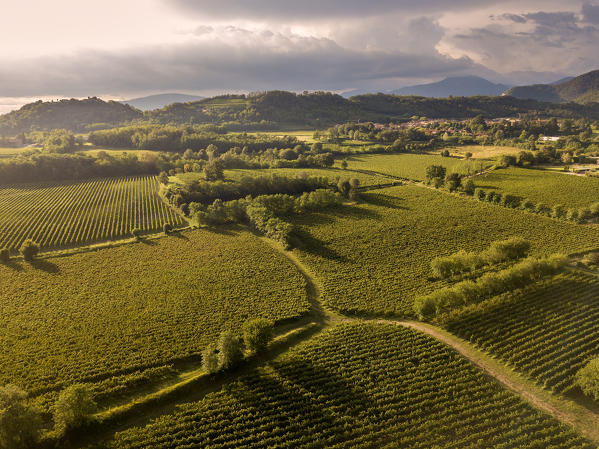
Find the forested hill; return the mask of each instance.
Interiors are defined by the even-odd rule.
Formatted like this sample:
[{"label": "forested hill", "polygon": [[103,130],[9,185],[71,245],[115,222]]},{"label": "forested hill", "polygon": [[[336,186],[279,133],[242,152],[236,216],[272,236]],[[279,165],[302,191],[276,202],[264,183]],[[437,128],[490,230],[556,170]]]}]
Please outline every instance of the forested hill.
[{"label": "forested hill", "polygon": [[518,116],[519,114],[530,113],[546,116],[599,119],[599,104],[560,104],[539,102],[535,100],[519,99],[507,96],[497,97],[490,96],[454,97],[441,99],[412,96],[402,96],[382,94],[371,94],[355,96],[348,99],[336,94],[321,92],[298,94],[281,91],[271,91],[263,93],[248,95],[229,95],[210,98],[194,102],[175,103],[160,109],[143,112],[121,103],[93,98],[82,100],[63,100],[56,102],[36,102],[0,117],[0,135],[9,136],[24,132],[62,128],[78,132],[85,132],[127,123],[133,120],[167,124],[223,124],[230,130],[264,130],[296,127],[323,128],[352,121],[368,121],[383,122],[407,120],[414,116],[432,118],[466,119],[481,115],[489,118]]},{"label": "forested hill", "polygon": [[47,102],[39,101],[25,105],[20,109],[0,116],[0,134],[7,136],[35,130],[66,129],[77,132],[86,132],[94,129],[110,127],[142,117],[142,112],[128,105],[113,101],[105,101],[94,97],[82,100],[72,99]]},{"label": "forested hill", "polygon": [[510,89],[504,94],[519,98],[535,99],[541,101],[564,102],[570,101],[580,103],[587,103],[599,101],[599,70],[597,70],[554,84],[540,84],[528,86],[518,86]]},{"label": "forested hill", "polygon": [[290,92],[273,91],[254,95],[221,96],[191,103],[177,104],[144,113],[147,120],[162,123],[230,123],[234,124],[263,123],[267,126],[283,126],[314,127],[327,126],[350,121],[386,121],[408,119],[414,116],[424,116],[430,118],[470,118],[481,114],[487,117],[509,117],[524,113],[537,113],[548,116],[553,116],[599,118],[599,105],[553,104],[505,96],[499,97],[490,96],[456,97],[441,99],[412,96],[402,96],[382,94],[371,94],[355,96],[347,99],[339,95],[323,92],[296,94]]}]

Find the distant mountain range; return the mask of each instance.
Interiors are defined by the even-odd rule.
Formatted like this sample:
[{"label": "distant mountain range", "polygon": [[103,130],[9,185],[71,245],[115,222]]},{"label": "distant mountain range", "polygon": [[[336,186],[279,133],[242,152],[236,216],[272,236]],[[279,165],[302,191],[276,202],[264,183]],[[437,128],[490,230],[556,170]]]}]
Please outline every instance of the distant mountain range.
[{"label": "distant mountain range", "polygon": [[507,95],[521,99],[533,99],[538,101],[542,101],[558,103],[565,102],[573,102],[580,103],[599,102],[599,70],[595,70],[577,77],[564,79],[552,84],[540,84],[514,87],[506,91],[503,95]]},{"label": "distant mountain range", "polygon": [[427,97],[444,98],[451,96],[462,96],[466,97],[479,95],[486,96],[495,96],[500,95],[511,87],[503,84],[496,84],[483,78],[475,76],[463,76],[461,77],[448,77],[441,81],[432,83],[410,86],[391,91],[392,94],[401,95],[414,95]]},{"label": "distant mountain range", "polygon": [[153,95],[122,101],[122,103],[127,104],[143,111],[157,109],[175,103],[184,103],[202,100],[205,97],[175,93],[167,93],[161,94]]}]

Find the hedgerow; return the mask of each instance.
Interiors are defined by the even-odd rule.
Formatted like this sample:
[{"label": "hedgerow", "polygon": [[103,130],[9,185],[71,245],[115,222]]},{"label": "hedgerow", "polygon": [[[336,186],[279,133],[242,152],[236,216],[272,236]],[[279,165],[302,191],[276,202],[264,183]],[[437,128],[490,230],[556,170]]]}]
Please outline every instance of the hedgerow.
[{"label": "hedgerow", "polygon": [[581,226],[515,210],[472,201],[416,186],[407,185],[363,193],[361,203],[294,216],[292,222],[303,239],[295,251],[318,277],[322,287],[323,300],[331,307],[344,313],[413,316],[412,304],[416,296],[425,295],[449,284],[446,280],[430,279],[430,265],[433,258],[452,254],[459,250],[481,252],[492,242],[517,235],[531,243],[530,255],[541,256],[557,252],[574,253],[599,247],[599,234],[594,226]]},{"label": "hedgerow", "polygon": [[520,237],[513,237],[506,240],[493,242],[488,249],[479,253],[461,251],[450,256],[435,258],[431,263],[431,268],[433,273],[436,277],[445,278],[468,271],[472,272],[486,265],[491,265],[510,260],[514,260],[526,256],[531,246],[529,242]]},{"label": "hedgerow", "polygon": [[557,254],[544,258],[528,258],[509,268],[496,272],[490,272],[473,281],[467,280],[458,283],[450,287],[443,288],[425,296],[418,296],[414,302],[414,312],[422,319],[429,319],[445,311],[481,301],[502,293],[523,287],[546,276],[555,274],[562,270],[569,262],[566,256]]}]

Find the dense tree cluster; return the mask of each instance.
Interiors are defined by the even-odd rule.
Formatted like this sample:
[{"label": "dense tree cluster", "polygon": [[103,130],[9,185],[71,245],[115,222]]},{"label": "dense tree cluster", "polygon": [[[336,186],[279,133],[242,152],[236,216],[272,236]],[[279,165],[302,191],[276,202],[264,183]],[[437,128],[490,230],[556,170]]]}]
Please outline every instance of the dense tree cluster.
[{"label": "dense tree cluster", "polygon": [[298,176],[290,177],[272,174],[271,175],[249,176],[244,176],[237,182],[229,182],[218,180],[213,182],[200,180],[180,185],[170,185],[164,189],[165,197],[179,208],[183,204],[198,203],[206,205],[217,199],[228,201],[245,197],[249,195],[254,196],[278,193],[282,193],[292,195],[329,187],[328,179],[323,177]]}]

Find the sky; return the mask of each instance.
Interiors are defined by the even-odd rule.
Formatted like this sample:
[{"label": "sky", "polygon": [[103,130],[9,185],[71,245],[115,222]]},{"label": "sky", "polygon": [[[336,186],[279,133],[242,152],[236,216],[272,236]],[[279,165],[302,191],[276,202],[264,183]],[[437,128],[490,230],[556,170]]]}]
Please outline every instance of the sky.
[{"label": "sky", "polygon": [[273,89],[351,91],[386,91],[409,85],[439,80],[449,76],[474,75],[511,85],[552,82],[563,77],[581,74],[599,68],[599,0],[517,0],[369,0],[217,0],[26,0],[14,1],[3,0],[0,40],[0,114],[33,100],[96,96],[108,99],[123,99],[157,93],[170,92],[210,95],[228,92],[252,92]]}]

